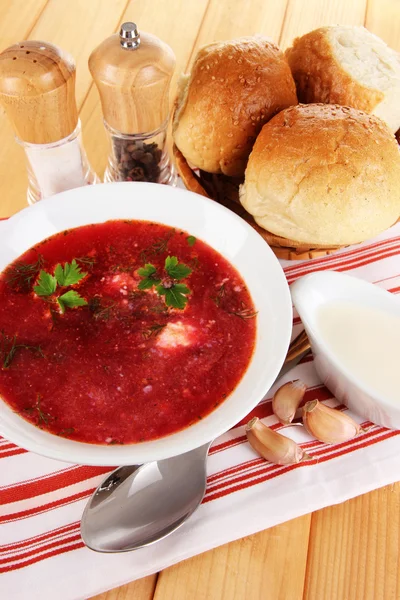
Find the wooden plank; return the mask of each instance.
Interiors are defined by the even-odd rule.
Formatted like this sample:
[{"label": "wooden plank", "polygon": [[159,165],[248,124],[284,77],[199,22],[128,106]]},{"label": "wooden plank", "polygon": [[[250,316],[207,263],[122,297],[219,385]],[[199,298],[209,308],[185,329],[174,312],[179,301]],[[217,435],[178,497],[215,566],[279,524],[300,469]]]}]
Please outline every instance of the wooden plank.
[{"label": "wooden plank", "polygon": [[[122,21],[132,20],[137,23],[139,29],[153,33],[171,46],[175,53],[177,61],[175,73],[171,83],[171,104],[175,96],[177,79],[185,69],[202,20],[208,4],[208,0],[198,0],[187,2],[187,0],[169,0],[168,5],[168,17],[167,15],[164,0],[132,0],[123,16]],[[107,141],[102,122],[102,114],[97,89],[93,85],[83,107],[81,114],[85,144],[90,162],[101,177],[106,164],[108,149]],[[184,25],[183,27],[180,15],[184,15]]]},{"label": "wooden plank", "polygon": [[241,539],[185,561],[164,571],[159,575],[154,600],[252,600],[258,599],[273,600],[300,600],[303,596],[303,586],[307,555],[307,543],[310,521],[310,514],[265,531],[259,534]]},{"label": "wooden plank", "polygon": [[1,5],[0,36],[0,52],[20,39],[26,39],[46,5],[48,0],[2,0]]},{"label": "wooden plank", "polygon": [[152,575],[128,584],[93,597],[91,600],[152,600],[154,593],[157,577],[157,575]]},{"label": "wooden plank", "polygon": [[385,600],[400,598],[400,482],[343,503],[314,513],[312,520],[311,534],[305,585],[305,600],[330,600],[335,599],[358,600]]},{"label": "wooden plank", "polygon": [[201,28],[199,36],[194,47],[194,53],[202,46],[211,42],[260,33],[272,38],[276,43],[279,39],[287,3],[287,0],[282,0],[278,2],[265,2],[265,0],[230,0],[222,2],[218,0],[211,0],[208,10]]},{"label": "wooden plank", "polygon": [[400,3],[396,0],[369,0],[367,10],[365,25],[369,30],[379,36],[389,45],[396,50],[400,52]]},{"label": "wooden plank", "polygon": [[[84,2],[80,0],[50,0],[36,22],[32,19],[33,26],[31,30],[16,28],[8,34],[12,42],[19,41],[25,37],[53,42],[71,52],[77,62],[77,94],[78,106],[82,103],[91,85],[92,81],[87,65],[87,60],[91,50],[117,27],[127,4],[127,0],[115,0],[111,3],[107,0],[88,0]],[[0,125],[2,133],[2,143],[0,147],[0,175],[1,189],[0,217],[8,216],[27,206],[26,197],[27,182],[24,152],[15,142],[13,134],[4,114],[0,117]]]},{"label": "wooden plank", "polygon": [[365,16],[367,0],[338,0],[334,2],[330,0],[289,0],[288,8],[282,33],[280,40],[280,44],[283,49],[290,46],[293,39],[321,26],[333,24],[363,25]]}]

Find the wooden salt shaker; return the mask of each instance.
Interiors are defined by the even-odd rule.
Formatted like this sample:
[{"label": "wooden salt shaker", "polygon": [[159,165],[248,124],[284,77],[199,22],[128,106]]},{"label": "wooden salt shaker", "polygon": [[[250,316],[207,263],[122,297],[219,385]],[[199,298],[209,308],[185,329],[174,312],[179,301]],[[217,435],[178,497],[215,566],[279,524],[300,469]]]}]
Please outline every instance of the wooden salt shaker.
[{"label": "wooden salt shaker", "polygon": [[110,139],[111,148],[104,178],[105,182],[116,181],[145,181],[176,185],[176,173],[169,156],[166,145],[166,137],[169,115],[169,88],[175,65],[175,55],[170,47],[152,34],[142,32],[139,34],[136,24],[128,22],[122,25],[119,34],[115,34],[106,39],[94,50],[89,59],[89,68],[100,94],[105,127]]},{"label": "wooden salt shaker", "polygon": [[12,124],[17,140],[25,150],[28,166],[28,200],[30,204],[59,192],[99,181],[90,167],[81,140],[81,129],[77,111],[75,96],[75,64],[73,59],[68,53],[49,43],[37,41],[23,41],[7,48],[0,55],[0,100]]}]

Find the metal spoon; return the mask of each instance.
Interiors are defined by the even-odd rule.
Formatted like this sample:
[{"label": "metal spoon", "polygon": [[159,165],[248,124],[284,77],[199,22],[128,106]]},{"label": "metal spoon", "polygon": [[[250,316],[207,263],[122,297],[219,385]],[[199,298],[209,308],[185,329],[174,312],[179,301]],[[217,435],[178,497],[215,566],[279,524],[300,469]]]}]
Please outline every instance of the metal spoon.
[{"label": "metal spoon", "polygon": [[165,537],[182,525],[199,506],[204,496],[206,487],[206,460],[211,442],[179,456],[141,465],[125,466],[117,469],[107,477],[95,492],[84,510],[81,523],[81,535],[86,545],[93,550],[101,552],[125,552],[149,545]]},{"label": "metal spoon", "polygon": [[[124,552],[134,550],[154,543],[169,535],[184,523],[200,505],[206,491],[206,462],[211,442],[178,456],[141,465],[126,466],[118,468],[106,478],[96,490],[85,508],[81,522],[81,533],[84,543],[93,550],[100,552]],[[308,349],[293,360],[283,366],[277,378],[278,379],[298,363],[310,351]]]}]

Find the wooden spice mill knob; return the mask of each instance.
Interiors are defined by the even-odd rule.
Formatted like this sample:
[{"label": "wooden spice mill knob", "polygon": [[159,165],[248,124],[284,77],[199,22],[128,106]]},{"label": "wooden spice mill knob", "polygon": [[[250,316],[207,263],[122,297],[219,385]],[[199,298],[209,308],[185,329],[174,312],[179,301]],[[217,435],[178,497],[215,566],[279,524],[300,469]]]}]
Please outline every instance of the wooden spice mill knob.
[{"label": "wooden spice mill knob", "polygon": [[50,43],[37,41],[24,41],[6,48],[0,55],[0,99],[19,139],[34,144],[46,144],[56,142],[70,135],[77,128],[78,116],[75,97],[75,64],[71,55]]},{"label": "wooden spice mill knob", "polygon": [[94,50],[89,59],[89,68],[100,94],[104,118],[107,124],[117,131],[127,134],[138,134],[154,131],[161,127],[169,117],[169,88],[175,65],[175,56],[171,48],[154,35],[138,31],[135,23],[123,23],[119,34],[115,34],[106,39]]}]

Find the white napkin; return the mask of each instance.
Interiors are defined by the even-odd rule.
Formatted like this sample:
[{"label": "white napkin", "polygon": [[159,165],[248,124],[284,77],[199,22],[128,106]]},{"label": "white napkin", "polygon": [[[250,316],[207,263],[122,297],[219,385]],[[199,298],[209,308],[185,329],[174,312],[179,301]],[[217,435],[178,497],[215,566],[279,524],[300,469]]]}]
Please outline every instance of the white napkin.
[{"label": "white napkin", "polygon": [[[84,547],[79,534],[79,521],[88,497],[109,469],[69,465],[26,452],[0,438],[0,597],[6,600],[68,600],[83,599],[165,568],[186,558],[309,512],[337,503],[400,479],[400,432],[376,426],[349,442],[332,446],[315,441],[299,427],[284,432],[305,445],[314,459],[294,466],[276,466],[258,457],[246,442],[243,423],[214,441],[208,461],[208,488],[203,504],[182,528],[156,545],[130,553],[115,555],[96,554]],[[282,261],[289,283],[308,272],[325,269],[343,271],[374,283],[394,293],[400,293],[400,223],[372,241],[343,250],[333,255],[306,262]],[[312,395],[332,406],[336,403],[319,381],[310,358],[306,359],[280,381],[279,385],[290,379],[301,378],[312,390]],[[271,409],[272,388],[265,399],[252,412],[270,425],[277,424]],[[295,314],[293,336],[301,330],[299,319]]]}]

